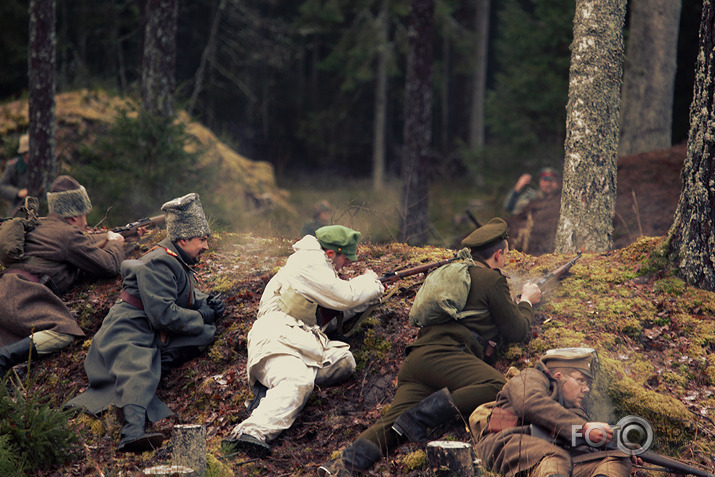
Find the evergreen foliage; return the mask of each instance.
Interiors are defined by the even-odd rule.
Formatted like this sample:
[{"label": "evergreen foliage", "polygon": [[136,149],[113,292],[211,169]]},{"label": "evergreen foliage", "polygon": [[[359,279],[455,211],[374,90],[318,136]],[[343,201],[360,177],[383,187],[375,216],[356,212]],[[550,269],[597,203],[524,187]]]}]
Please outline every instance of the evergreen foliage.
[{"label": "evergreen foliage", "polygon": [[0,475],[14,475],[4,472],[6,466],[10,467],[14,462],[14,468],[22,475],[25,466],[28,470],[39,469],[47,469],[69,462],[74,456],[77,436],[67,423],[72,410],[60,410],[53,408],[47,400],[54,394],[40,388],[30,394],[26,390],[31,388],[36,384],[29,380],[22,385],[12,379],[4,380],[0,388],[0,415],[4,417],[0,422]]},{"label": "evergreen foliage", "polygon": [[135,221],[140,218],[159,214],[159,207],[166,201],[190,192],[196,192],[205,196],[206,187],[214,177],[214,173],[207,167],[198,170],[198,154],[186,150],[192,139],[187,133],[183,124],[173,119],[147,113],[122,110],[113,124],[94,144],[85,146],[80,151],[79,160],[72,168],[72,174],[82,183],[91,184],[90,196],[93,203],[93,209],[88,218],[90,225],[99,222],[111,210],[111,224]]},{"label": "evergreen foliage", "polygon": [[506,0],[498,16],[498,37],[495,41],[495,55],[498,65],[498,72],[495,76],[494,86],[487,94],[487,122],[492,138],[492,143],[510,145],[514,155],[537,161],[532,167],[560,164],[565,136],[566,104],[568,100],[568,85],[570,54],[569,48],[573,34],[574,1],[570,0],[539,1],[535,0]]}]

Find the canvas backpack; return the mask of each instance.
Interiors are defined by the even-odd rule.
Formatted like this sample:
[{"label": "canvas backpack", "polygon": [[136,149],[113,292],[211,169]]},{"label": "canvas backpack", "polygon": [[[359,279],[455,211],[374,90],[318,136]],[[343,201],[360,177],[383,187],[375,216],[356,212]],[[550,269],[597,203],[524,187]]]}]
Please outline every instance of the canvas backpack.
[{"label": "canvas backpack", "polygon": [[39,202],[37,198],[27,196],[24,203],[19,209],[18,216],[6,219],[0,224],[0,264],[6,267],[10,267],[25,260],[24,252],[25,238],[25,234],[35,228],[40,223],[37,215],[39,208]]},{"label": "canvas backpack", "polygon": [[476,266],[468,249],[464,248],[458,252],[458,260],[445,265],[429,273],[415,297],[409,316],[409,320],[411,324],[421,327],[443,324],[453,320],[458,320],[487,312],[480,310],[474,310],[464,311],[471,285],[471,278],[469,272],[469,267]]}]

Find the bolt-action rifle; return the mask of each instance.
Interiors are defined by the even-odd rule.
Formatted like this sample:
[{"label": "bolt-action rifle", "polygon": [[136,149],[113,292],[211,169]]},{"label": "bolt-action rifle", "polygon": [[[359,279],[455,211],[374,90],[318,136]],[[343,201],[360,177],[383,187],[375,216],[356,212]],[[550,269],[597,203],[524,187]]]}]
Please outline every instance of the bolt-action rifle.
[{"label": "bolt-action rifle", "polygon": [[125,225],[114,228],[111,231],[122,235],[126,238],[136,234],[140,227],[144,228],[154,226],[165,222],[165,215],[161,215],[152,217],[143,218]]},{"label": "bolt-action rifle", "polygon": [[[392,283],[407,277],[422,273],[426,273],[456,260],[460,257],[455,256],[455,257],[425,264],[401,270],[390,272],[378,278],[379,281],[383,283]],[[341,316],[341,312],[319,306],[318,309],[318,316],[320,320],[321,326],[325,325],[337,316]],[[342,326],[341,320],[340,319],[338,325],[339,330]]]},{"label": "bolt-action rifle", "polygon": [[582,255],[582,251],[579,250],[574,258],[562,265],[549,272],[541,278],[534,283],[543,291],[549,288],[554,284],[564,275],[568,272],[573,265]]}]

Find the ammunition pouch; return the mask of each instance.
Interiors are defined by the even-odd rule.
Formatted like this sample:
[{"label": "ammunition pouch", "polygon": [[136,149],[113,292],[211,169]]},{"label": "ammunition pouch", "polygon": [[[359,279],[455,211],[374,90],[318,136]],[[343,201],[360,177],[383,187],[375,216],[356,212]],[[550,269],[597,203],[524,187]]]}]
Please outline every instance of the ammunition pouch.
[{"label": "ammunition pouch", "polygon": [[281,295],[279,299],[279,306],[283,312],[291,316],[304,322],[310,326],[314,326],[318,323],[316,315],[318,304],[310,301],[296,292],[294,288],[290,286],[281,290]]}]

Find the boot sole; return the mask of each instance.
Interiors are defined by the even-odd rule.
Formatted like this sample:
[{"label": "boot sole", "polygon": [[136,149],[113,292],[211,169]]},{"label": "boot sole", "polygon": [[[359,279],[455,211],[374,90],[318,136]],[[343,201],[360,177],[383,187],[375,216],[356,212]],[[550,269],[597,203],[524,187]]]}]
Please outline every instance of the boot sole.
[{"label": "boot sole", "polygon": [[164,441],[164,436],[158,432],[153,434],[148,434],[132,441],[126,443],[117,447],[117,452],[123,452],[140,453],[155,450],[161,447]]}]

